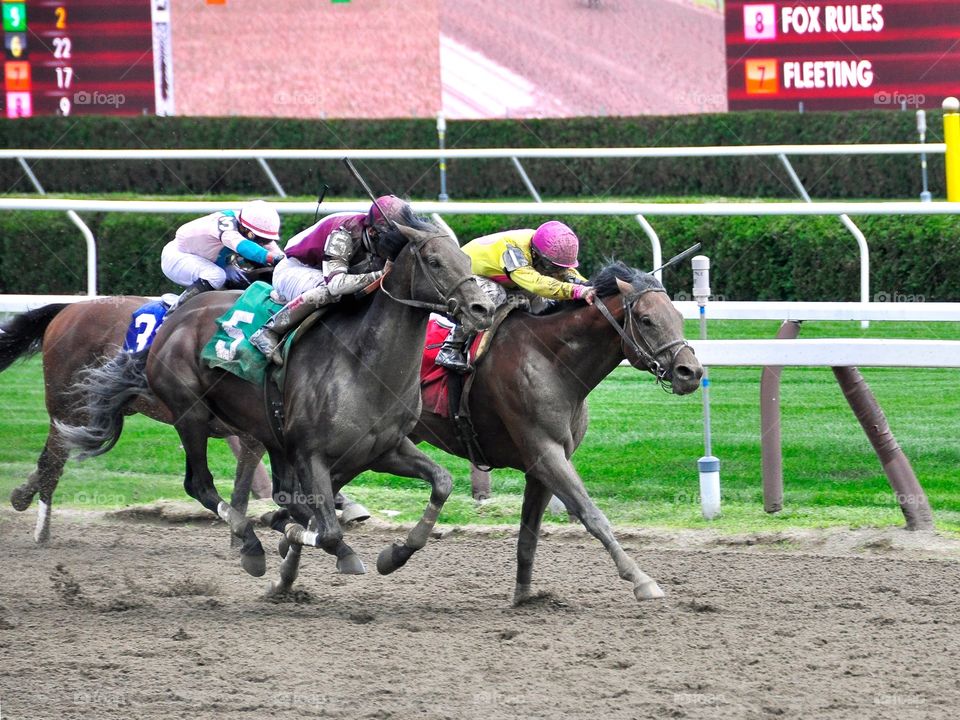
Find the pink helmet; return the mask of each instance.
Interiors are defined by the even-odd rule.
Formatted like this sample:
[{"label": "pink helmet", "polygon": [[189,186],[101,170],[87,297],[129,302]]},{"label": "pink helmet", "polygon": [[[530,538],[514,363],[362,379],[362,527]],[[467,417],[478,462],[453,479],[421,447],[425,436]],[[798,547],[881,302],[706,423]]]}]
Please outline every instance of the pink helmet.
[{"label": "pink helmet", "polygon": [[535,232],[532,238],[532,245],[539,253],[543,257],[558,267],[575,268],[579,265],[577,260],[579,244],[576,234],[566,225],[558,221],[548,221],[540,226]]},{"label": "pink helmet", "polygon": [[[407,203],[401,199],[393,195],[386,195],[378,198],[376,203],[372,204],[368,214],[367,225],[372,226],[383,223],[385,218],[397,222],[401,221],[404,210],[409,207]],[[383,215],[379,210],[382,209]]]},{"label": "pink helmet", "polygon": [[238,218],[239,224],[250,230],[265,241],[276,241],[280,239],[279,232],[281,225],[280,217],[277,211],[271,204],[261,200],[256,200],[245,205],[240,211]]}]

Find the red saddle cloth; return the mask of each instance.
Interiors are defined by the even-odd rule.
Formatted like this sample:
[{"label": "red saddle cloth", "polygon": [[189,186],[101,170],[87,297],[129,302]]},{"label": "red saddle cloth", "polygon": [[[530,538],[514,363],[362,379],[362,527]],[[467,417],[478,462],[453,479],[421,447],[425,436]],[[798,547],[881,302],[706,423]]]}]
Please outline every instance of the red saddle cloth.
[{"label": "red saddle cloth", "polygon": [[[452,325],[448,320],[431,317],[428,325],[420,372],[421,394],[424,409],[444,417],[449,417],[449,377],[451,370],[434,364],[441,345],[447,338],[452,329]],[[469,357],[473,358],[482,336],[481,332],[474,338],[469,351]]]}]

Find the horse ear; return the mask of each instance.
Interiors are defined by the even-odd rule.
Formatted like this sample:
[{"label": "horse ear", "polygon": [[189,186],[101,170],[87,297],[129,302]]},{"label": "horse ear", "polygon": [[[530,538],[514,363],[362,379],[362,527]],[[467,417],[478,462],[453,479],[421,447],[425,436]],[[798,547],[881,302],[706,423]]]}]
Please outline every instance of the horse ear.
[{"label": "horse ear", "polygon": [[622,295],[628,295],[632,294],[636,292],[635,288],[629,283],[619,278],[616,278],[616,282],[619,290]]}]

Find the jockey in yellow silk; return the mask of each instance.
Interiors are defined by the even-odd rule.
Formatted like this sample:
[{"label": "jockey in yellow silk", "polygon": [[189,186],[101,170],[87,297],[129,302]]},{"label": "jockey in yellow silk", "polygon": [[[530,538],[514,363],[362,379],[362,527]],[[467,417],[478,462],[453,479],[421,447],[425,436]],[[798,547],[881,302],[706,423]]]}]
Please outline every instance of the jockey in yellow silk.
[{"label": "jockey in yellow silk", "polygon": [[[504,303],[508,294],[551,300],[581,299],[592,305],[596,294],[594,289],[577,270],[579,243],[577,236],[569,227],[559,221],[549,221],[535,229],[521,229],[502,232],[478,238],[464,245],[462,249],[471,259],[474,274],[501,287],[491,290],[488,284],[485,289],[499,306]],[[470,338],[458,323],[443,345],[435,361],[438,365],[462,372],[469,369],[466,354],[466,347]]]}]

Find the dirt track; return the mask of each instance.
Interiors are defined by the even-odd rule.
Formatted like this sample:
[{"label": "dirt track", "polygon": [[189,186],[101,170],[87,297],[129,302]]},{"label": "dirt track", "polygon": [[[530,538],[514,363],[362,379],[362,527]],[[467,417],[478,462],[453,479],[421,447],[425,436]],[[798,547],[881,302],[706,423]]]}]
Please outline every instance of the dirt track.
[{"label": "dirt track", "polygon": [[[333,559],[319,552],[305,553],[298,603],[272,604],[261,599],[266,580],[247,577],[234,559],[223,525],[197,524],[172,526],[57,516],[52,546],[38,550],[31,540],[32,517],[1,510],[0,529],[4,550],[0,573],[0,705],[3,718],[96,717],[591,718],[953,717],[960,702],[960,562],[914,559],[886,540],[875,541],[857,555],[832,557],[779,549],[762,538],[700,549],[656,549],[650,535],[627,538],[625,545],[668,594],[667,599],[638,605],[597,543],[575,531],[543,539],[535,579],[546,597],[519,609],[510,608],[515,538],[453,533],[432,543],[392,578],[335,576]],[[369,565],[397,532],[364,527],[350,532],[350,541]],[[277,555],[270,552],[268,578],[275,572]],[[275,541],[261,529],[267,547]]]}]

